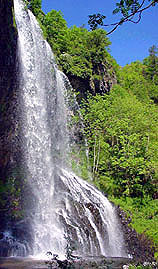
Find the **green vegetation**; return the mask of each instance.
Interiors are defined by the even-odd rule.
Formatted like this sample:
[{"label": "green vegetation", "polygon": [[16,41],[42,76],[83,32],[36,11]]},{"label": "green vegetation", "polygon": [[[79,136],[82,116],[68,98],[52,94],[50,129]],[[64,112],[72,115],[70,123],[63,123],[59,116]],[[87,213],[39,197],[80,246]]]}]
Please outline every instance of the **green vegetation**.
[{"label": "green vegetation", "polygon": [[[120,205],[127,213],[132,216],[132,226],[138,233],[146,235],[153,243],[158,250],[158,229],[157,225],[158,217],[158,140],[158,122],[157,115],[158,111],[157,100],[158,89],[157,80],[157,64],[158,58],[156,52],[156,47],[153,47],[149,50],[150,54],[143,62],[135,62],[120,69],[118,76],[118,84],[113,87],[109,94],[92,96],[90,95],[85,103],[84,101],[81,109],[84,120],[85,128],[85,134],[88,140],[89,158],[92,169],[94,183],[102,190],[108,194],[110,199],[115,203]],[[154,48],[154,54],[150,53]],[[157,251],[154,256],[157,257]]]},{"label": "green vegetation", "polygon": [[21,201],[22,189],[20,185],[19,181],[17,181],[15,176],[11,176],[7,178],[6,179],[4,183],[3,180],[0,180],[0,212],[4,212],[8,217],[9,218],[15,219],[19,219],[23,218],[23,213],[21,205]]},{"label": "green vegetation", "polygon": [[109,27],[111,28],[107,34],[107,35],[112,33],[113,32],[121,25],[126,22],[130,22],[135,24],[139,23],[142,17],[142,13],[146,10],[151,8],[157,5],[158,1],[158,0],[118,0],[120,1],[116,3],[116,7],[113,11],[113,14],[119,14],[120,18],[117,19],[117,22],[111,23],[110,24],[104,23],[104,18],[105,20],[106,16],[99,13],[97,14],[90,15],[89,18],[88,24],[89,24],[91,30],[93,30],[97,28],[98,26]]},{"label": "green vegetation", "polygon": [[40,0],[24,0],[24,2],[27,8],[28,8],[32,11],[35,16],[38,16],[41,11],[41,5],[42,1]]},{"label": "green vegetation", "polygon": [[[142,237],[142,238],[146,235],[151,241],[152,245],[156,248],[158,247],[158,199],[156,200],[150,199],[146,197],[140,205],[138,198],[117,198],[111,197],[111,199],[115,204],[120,206],[127,214],[127,216],[131,218],[132,220],[131,224],[134,229],[141,235],[140,238]],[[157,258],[158,256],[158,250],[155,254],[155,258]]]},{"label": "green vegetation", "polygon": [[149,103],[145,104],[137,99],[135,95],[129,93],[119,85],[116,85],[109,95],[89,97],[88,102],[85,109],[82,110],[85,122],[87,136],[90,153],[90,161],[93,168],[93,177],[97,185],[106,192],[118,196],[140,197],[142,200],[145,195],[153,196],[156,190],[157,180],[157,133],[158,129],[157,112],[157,108]]},{"label": "green vegetation", "polygon": [[[27,2],[27,7],[33,11],[38,20],[43,31],[44,36],[47,40],[51,47],[56,57],[56,60],[59,67],[69,78],[73,76],[78,77],[76,78],[87,80],[91,87],[95,89],[94,82],[101,81],[103,74],[100,70],[100,64],[104,63],[106,67],[107,72],[110,76],[112,72],[116,71],[119,68],[116,62],[108,52],[109,48],[110,42],[106,35],[106,31],[102,29],[97,29],[93,31],[89,31],[83,27],[78,27],[74,26],[70,28],[67,27],[67,23],[63,17],[63,15],[60,11],[52,10],[45,15],[40,8],[41,4],[40,1],[31,0],[33,1]],[[89,89],[85,89],[86,93]]]},{"label": "green vegetation", "polygon": [[[108,53],[106,49],[110,44],[110,42],[106,36],[106,32],[100,29],[90,32],[86,29],[82,27],[78,27],[74,26],[72,28],[68,28],[65,21],[62,16],[63,13],[52,10],[44,18],[42,23],[45,29],[46,36],[49,43],[57,58],[57,62],[62,70],[68,75],[74,75],[81,78],[92,78],[95,74],[94,68],[100,63],[104,62],[107,57]],[[110,62],[107,63],[111,66]]]}]

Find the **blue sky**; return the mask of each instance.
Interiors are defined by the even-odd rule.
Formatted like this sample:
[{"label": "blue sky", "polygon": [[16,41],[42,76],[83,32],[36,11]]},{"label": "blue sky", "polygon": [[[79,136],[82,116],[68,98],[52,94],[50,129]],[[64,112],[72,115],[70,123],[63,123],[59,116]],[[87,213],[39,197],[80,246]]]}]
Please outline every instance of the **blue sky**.
[{"label": "blue sky", "polygon": [[[116,60],[119,65],[123,66],[136,60],[142,60],[148,56],[148,49],[153,45],[158,46],[158,6],[147,10],[142,13],[142,19],[138,24],[126,23],[121,26],[108,37],[112,43],[110,47],[110,53]],[[75,25],[80,26],[84,24],[87,28],[88,15],[96,13],[100,13],[106,15],[105,23],[109,23],[117,21],[117,15],[111,15],[117,1],[113,0],[49,0],[42,0],[42,10],[46,13],[54,9],[62,12],[66,21],[67,21],[68,27]]]}]

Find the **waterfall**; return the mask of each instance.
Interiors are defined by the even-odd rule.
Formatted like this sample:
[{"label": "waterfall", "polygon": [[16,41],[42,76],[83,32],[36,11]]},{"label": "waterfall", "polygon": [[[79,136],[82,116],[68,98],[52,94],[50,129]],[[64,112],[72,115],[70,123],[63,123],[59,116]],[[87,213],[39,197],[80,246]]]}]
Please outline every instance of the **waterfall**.
[{"label": "waterfall", "polygon": [[[69,137],[69,132],[67,128],[67,116],[70,112],[65,102],[65,77],[58,69],[55,62],[54,56],[47,42],[43,39],[42,32],[35,18],[31,12],[26,10],[23,0],[14,0],[15,17],[18,31],[18,60],[20,68],[19,77],[19,103],[21,114],[21,138],[23,142],[22,150],[23,154],[22,157],[26,174],[26,183],[31,191],[27,193],[25,211],[26,216],[31,226],[31,240],[27,242],[27,255],[35,255],[44,254],[48,251],[60,254],[64,254],[66,250],[67,238],[71,238],[71,242],[75,244],[76,253],[82,255],[101,255],[115,257],[125,256],[123,237],[114,207],[112,205],[105,196],[94,187],[74,174],[68,167]],[[12,254],[16,256],[17,252]]]}]

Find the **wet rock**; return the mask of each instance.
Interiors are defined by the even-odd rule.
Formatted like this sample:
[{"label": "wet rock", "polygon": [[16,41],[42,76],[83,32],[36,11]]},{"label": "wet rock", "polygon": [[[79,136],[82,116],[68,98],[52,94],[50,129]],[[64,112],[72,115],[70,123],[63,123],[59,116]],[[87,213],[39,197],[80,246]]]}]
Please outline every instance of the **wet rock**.
[{"label": "wet rock", "polygon": [[[54,267],[52,265],[52,268],[62,268],[64,269],[64,266],[67,266],[68,261],[69,263],[69,267],[65,267],[65,269],[67,268],[72,269],[122,269],[124,264],[128,264],[130,261],[129,259],[121,258],[107,258],[96,256],[94,257],[85,257],[81,259],[74,260],[71,262],[66,260],[64,261],[60,261],[61,266],[63,265],[63,267]],[[7,259],[0,259],[0,268],[3,269],[49,269],[49,262],[45,261],[27,259],[15,258],[9,258]]]},{"label": "wet rock", "polygon": [[126,213],[118,207],[117,206],[117,211],[121,221],[122,225],[122,229],[124,234],[125,243],[127,250],[128,248],[128,253],[132,256],[135,261],[143,263],[143,262],[148,261],[154,261],[154,254],[155,250],[153,246],[152,248],[152,242],[147,238],[145,234],[138,234],[130,225],[131,221],[131,217],[127,217]]},{"label": "wet rock", "polygon": [[72,86],[78,93],[78,100],[79,104],[82,98],[86,98],[88,93],[90,92],[93,95],[99,94],[103,95],[104,94],[109,93],[113,85],[115,85],[117,82],[116,75],[112,67],[108,62],[103,62],[105,63],[100,63],[93,67],[93,74],[97,75],[98,76],[98,80],[97,78],[92,78],[88,77],[84,78],[78,77],[71,74],[69,73],[65,75],[67,75]]}]

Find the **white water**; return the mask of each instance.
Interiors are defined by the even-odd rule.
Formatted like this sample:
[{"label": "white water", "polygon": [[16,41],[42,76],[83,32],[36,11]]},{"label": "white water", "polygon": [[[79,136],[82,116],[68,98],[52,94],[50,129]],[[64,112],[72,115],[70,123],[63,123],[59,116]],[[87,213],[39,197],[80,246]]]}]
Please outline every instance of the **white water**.
[{"label": "white water", "polygon": [[53,55],[49,46],[43,39],[41,30],[34,16],[24,8],[23,0],[14,0],[15,14],[19,39],[19,47],[18,47],[20,70],[19,78],[20,82],[20,92],[19,101],[21,106],[22,116],[23,154],[27,177],[27,184],[31,187],[33,199],[29,201],[34,205],[29,205],[27,216],[30,220],[32,228],[32,255],[38,255],[50,251],[54,253],[65,254],[66,241],[65,236],[76,242],[76,252],[82,254],[100,255],[111,256],[125,256],[125,252],[123,248],[123,238],[114,209],[105,196],[93,187],[63,167],[67,158],[68,144],[68,132],[66,127],[68,110],[65,104],[64,99],[65,86],[62,74],[57,69]]}]

